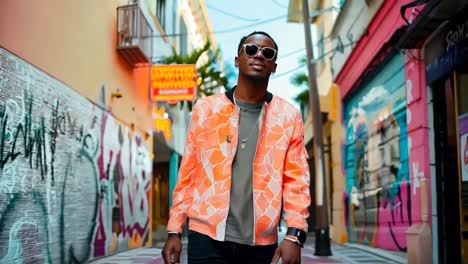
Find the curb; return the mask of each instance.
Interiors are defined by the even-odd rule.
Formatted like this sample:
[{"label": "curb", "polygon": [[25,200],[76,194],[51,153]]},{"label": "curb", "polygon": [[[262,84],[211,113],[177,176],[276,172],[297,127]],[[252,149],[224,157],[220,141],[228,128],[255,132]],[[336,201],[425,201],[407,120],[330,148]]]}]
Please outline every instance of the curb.
[{"label": "curb", "polygon": [[353,243],[346,243],[342,245],[344,246],[356,249],[367,252],[368,253],[385,258],[389,260],[403,264],[407,264],[406,252],[392,251],[386,250],[378,248],[370,247],[370,246]]}]

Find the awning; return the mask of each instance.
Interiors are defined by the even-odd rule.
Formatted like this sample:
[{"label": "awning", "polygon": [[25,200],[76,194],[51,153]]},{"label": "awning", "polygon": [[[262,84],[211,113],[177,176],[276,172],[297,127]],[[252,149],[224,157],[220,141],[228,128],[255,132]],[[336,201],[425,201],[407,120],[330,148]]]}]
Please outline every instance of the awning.
[{"label": "awning", "polygon": [[407,28],[405,32],[395,46],[400,49],[409,49],[420,48],[423,44],[425,39],[441,25],[445,21],[450,19],[463,11],[464,7],[468,4],[468,0],[429,0],[422,10]]},{"label": "awning", "polygon": [[452,73],[453,69],[463,66],[468,59],[468,39],[464,39],[444,52],[442,55],[437,58],[430,64],[426,67],[427,75],[427,81],[428,83],[432,82]]}]

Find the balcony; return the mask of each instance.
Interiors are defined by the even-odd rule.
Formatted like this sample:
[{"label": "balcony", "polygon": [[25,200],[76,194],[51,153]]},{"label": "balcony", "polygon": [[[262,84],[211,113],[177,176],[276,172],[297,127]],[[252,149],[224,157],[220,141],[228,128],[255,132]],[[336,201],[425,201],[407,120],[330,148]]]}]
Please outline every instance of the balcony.
[{"label": "balcony", "polygon": [[117,51],[127,62],[127,63],[133,67],[138,64],[144,63],[142,64],[150,63],[150,58],[152,54],[152,30],[149,24],[141,10],[137,4],[131,4],[129,5],[117,7],[117,20],[118,40]]}]

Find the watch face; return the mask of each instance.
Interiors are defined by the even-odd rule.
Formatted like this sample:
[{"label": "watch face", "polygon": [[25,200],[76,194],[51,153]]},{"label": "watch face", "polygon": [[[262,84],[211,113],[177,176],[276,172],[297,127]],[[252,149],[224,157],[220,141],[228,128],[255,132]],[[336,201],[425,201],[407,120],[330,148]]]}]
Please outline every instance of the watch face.
[{"label": "watch face", "polygon": [[303,244],[304,243],[305,243],[306,238],[306,234],[303,230],[299,230],[297,235],[299,242]]}]

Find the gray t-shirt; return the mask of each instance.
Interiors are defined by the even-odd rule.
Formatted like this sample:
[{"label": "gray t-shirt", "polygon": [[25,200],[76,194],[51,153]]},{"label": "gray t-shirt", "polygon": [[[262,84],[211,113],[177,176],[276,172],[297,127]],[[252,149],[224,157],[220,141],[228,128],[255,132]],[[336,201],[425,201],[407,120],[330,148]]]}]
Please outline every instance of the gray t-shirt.
[{"label": "gray t-shirt", "polygon": [[240,114],[239,137],[236,155],[233,162],[231,183],[229,212],[226,224],[226,241],[236,242],[241,244],[252,245],[254,241],[253,183],[253,162],[257,146],[259,131],[259,118],[263,103],[258,103],[236,102],[241,109]]}]

